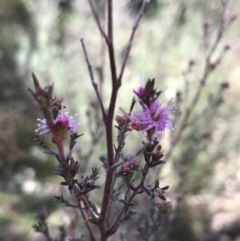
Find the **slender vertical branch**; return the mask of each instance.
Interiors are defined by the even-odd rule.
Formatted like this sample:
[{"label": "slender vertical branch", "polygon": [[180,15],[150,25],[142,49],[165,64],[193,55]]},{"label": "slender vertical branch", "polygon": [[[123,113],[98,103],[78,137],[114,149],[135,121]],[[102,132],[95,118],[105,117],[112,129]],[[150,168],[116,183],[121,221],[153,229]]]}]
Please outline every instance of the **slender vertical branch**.
[{"label": "slender vertical branch", "polygon": [[101,34],[104,38],[106,42],[107,44],[108,42],[108,38],[103,28],[102,27],[99,17],[96,11],[92,0],[88,0],[91,10],[91,11],[96,23]]},{"label": "slender vertical branch", "polygon": [[82,216],[83,219],[88,230],[90,237],[91,241],[96,241],[96,240],[93,233],[91,228],[88,222],[84,221],[86,220],[86,216],[85,215],[82,207],[81,202],[82,201],[78,200],[78,207]]},{"label": "slender vertical branch", "polygon": [[218,30],[217,35],[213,44],[206,58],[207,65],[208,64],[210,63],[210,59],[213,53],[216,49],[219,43],[222,38],[224,32],[226,28],[225,25],[225,21],[224,17],[226,10],[226,5],[224,5],[222,9],[221,15],[220,17],[220,21]]},{"label": "slender vertical branch", "polygon": [[[111,196],[113,187],[114,174],[114,170],[110,168],[112,167],[117,160],[114,156],[113,141],[113,122],[115,107],[117,96],[118,90],[121,85],[121,82],[125,67],[131,48],[134,35],[136,30],[138,26],[144,10],[145,6],[147,2],[146,0],[143,1],[143,4],[137,19],[135,23],[128,43],[120,74],[118,79],[117,72],[115,56],[114,45],[113,22],[113,0],[107,0],[107,35],[101,25],[99,17],[94,7],[92,0],[89,0],[90,7],[95,20],[100,31],[105,40],[108,50],[109,59],[110,63],[110,67],[112,86],[112,91],[108,111],[105,122],[106,134],[107,153],[108,161],[108,168],[106,177],[101,209],[99,220],[99,227],[101,234],[101,241],[106,241],[109,235],[107,232],[106,222],[109,206]],[[90,73],[91,79],[93,79],[92,74],[91,66],[88,61],[86,50],[84,46],[82,39],[81,41],[84,49],[86,59]],[[118,160],[118,154],[117,157]]]},{"label": "slender vertical branch", "polygon": [[108,33],[108,41],[107,43],[110,63],[110,67],[112,84],[112,92],[108,111],[106,125],[105,124],[106,130],[107,153],[108,159],[108,167],[104,191],[100,216],[99,221],[100,225],[99,225],[101,233],[101,241],[105,241],[107,238],[106,218],[108,212],[109,204],[112,192],[112,186],[114,174],[114,171],[110,168],[114,163],[113,137],[112,129],[115,106],[117,95],[118,90],[117,81],[117,75],[115,59],[113,39],[113,31],[112,0],[108,0],[107,5],[107,17],[108,23],[107,21]]},{"label": "slender vertical branch", "polygon": [[84,39],[79,40],[81,41],[82,46],[85,58],[88,68],[91,80],[91,82],[96,93],[101,109],[102,113],[103,121],[106,122],[106,114],[103,104],[102,99],[99,92],[97,83],[96,83],[94,79],[94,75],[92,69],[92,67],[89,60],[87,51],[84,43]]},{"label": "slender vertical branch", "polygon": [[[226,5],[224,5],[221,13],[219,26],[217,34],[215,40],[210,49],[205,59],[205,63],[203,75],[201,79],[199,80],[199,84],[195,94],[192,101],[190,105],[187,109],[183,119],[178,129],[178,130],[171,143],[171,147],[165,156],[165,160],[167,160],[170,156],[174,148],[180,139],[185,128],[188,122],[190,116],[198,101],[205,86],[209,76],[212,71],[211,63],[211,59],[213,54],[220,42],[223,36],[223,34],[226,29],[226,23],[224,17],[226,10]],[[220,62],[216,62],[216,67]]]},{"label": "slender vertical branch", "polygon": [[[108,0],[107,5],[108,20],[107,24],[108,36],[108,42],[107,42],[109,57],[110,61],[110,65],[112,84],[113,92],[116,91],[117,86],[116,81],[117,83],[117,73],[115,60],[114,45],[113,28],[113,13],[112,4],[112,0]],[[110,104],[111,106],[112,101],[112,99]]]},{"label": "slender vertical branch", "polygon": [[[102,241],[107,239],[106,224],[106,218],[108,206],[112,191],[112,183],[114,172],[110,168],[114,163],[114,154],[113,145],[112,128],[113,120],[118,88],[117,85],[117,75],[115,59],[113,39],[113,27],[112,4],[112,0],[108,0],[107,5],[107,36],[102,27],[97,13],[95,10],[92,0],[89,0],[90,7],[98,27],[101,33],[105,39],[107,45],[110,62],[110,67],[112,83],[112,92],[108,112],[106,116],[105,126],[106,130],[107,153],[108,159],[108,165],[109,167],[107,173],[102,203],[101,211],[99,219],[100,223],[99,227],[101,232],[101,239]],[[91,67],[89,63],[88,58],[86,58],[91,78],[93,80]],[[85,47],[82,40],[81,42],[85,51],[85,57],[87,56]]]},{"label": "slender vertical branch", "polygon": [[131,49],[132,46],[135,33],[139,25],[141,19],[143,15],[146,5],[148,1],[147,0],[143,0],[143,2],[140,10],[138,14],[138,16],[133,26],[131,34],[128,42],[126,46],[125,53],[123,61],[120,72],[118,79],[118,85],[121,86],[121,83],[125,68],[127,62]]}]

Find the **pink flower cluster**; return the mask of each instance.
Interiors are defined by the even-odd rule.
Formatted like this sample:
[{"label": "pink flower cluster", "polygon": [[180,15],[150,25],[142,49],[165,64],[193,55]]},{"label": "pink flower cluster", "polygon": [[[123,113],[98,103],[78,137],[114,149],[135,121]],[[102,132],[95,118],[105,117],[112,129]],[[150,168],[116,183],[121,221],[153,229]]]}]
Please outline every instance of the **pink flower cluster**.
[{"label": "pink flower cluster", "polygon": [[173,130],[173,121],[170,117],[169,115],[175,111],[175,107],[174,106],[169,104],[165,106],[163,106],[156,100],[152,102],[151,102],[149,106],[143,106],[143,107],[142,111],[134,113],[132,117],[131,116],[131,121],[130,126],[135,130],[137,126],[137,129],[143,131],[147,131],[151,130],[153,133],[153,137],[156,138],[159,133],[161,138],[162,137],[166,128]]},{"label": "pink flower cluster", "polygon": [[155,98],[150,99],[146,104],[141,97],[146,93],[150,91],[145,90],[143,86],[137,90],[133,90],[134,93],[140,98],[142,107],[142,110],[137,112],[131,113],[133,114],[127,118],[130,120],[130,125],[129,123],[130,128],[139,131],[146,132],[149,140],[151,141],[155,138],[159,137],[162,138],[164,134],[165,129],[167,128],[173,131],[174,130],[173,125],[173,119],[169,115],[175,112],[175,106],[171,105],[170,102],[165,106],[163,105]]}]

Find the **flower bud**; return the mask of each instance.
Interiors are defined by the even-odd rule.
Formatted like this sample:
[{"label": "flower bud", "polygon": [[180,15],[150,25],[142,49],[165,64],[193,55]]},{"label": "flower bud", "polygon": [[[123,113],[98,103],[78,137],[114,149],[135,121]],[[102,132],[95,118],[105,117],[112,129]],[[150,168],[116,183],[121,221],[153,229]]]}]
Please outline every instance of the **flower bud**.
[{"label": "flower bud", "polygon": [[116,122],[120,125],[124,125],[126,121],[127,120],[123,117],[118,115],[115,117]]},{"label": "flower bud", "polygon": [[154,153],[152,157],[152,161],[154,161],[152,162],[160,160],[164,155],[162,151],[158,151]]},{"label": "flower bud", "polygon": [[166,192],[159,187],[155,188],[157,189],[154,189],[154,195],[159,197],[160,196],[161,196]]},{"label": "flower bud", "polygon": [[95,184],[94,180],[92,179],[90,179],[86,181],[86,184],[89,186],[94,186]]},{"label": "flower bud", "polygon": [[57,134],[65,134],[67,132],[69,124],[69,120],[68,117],[64,116],[60,117],[57,119],[55,124],[54,125],[55,130],[59,133]]},{"label": "flower bud", "polygon": [[123,176],[126,176],[131,173],[131,168],[129,167],[127,162],[123,164],[120,168],[118,173]]},{"label": "flower bud", "polygon": [[133,171],[139,167],[139,160],[135,159],[133,159],[129,161],[128,164],[128,165],[131,169]]}]

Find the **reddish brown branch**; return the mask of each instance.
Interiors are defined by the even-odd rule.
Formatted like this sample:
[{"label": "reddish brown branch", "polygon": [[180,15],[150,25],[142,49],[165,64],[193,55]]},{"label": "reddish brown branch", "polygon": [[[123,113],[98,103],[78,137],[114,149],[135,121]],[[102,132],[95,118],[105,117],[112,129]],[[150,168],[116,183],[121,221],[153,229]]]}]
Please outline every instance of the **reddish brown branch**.
[{"label": "reddish brown branch", "polygon": [[114,171],[110,168],[114,163],[113,136],[113,129],[112,124],[113,126],[113,120],[118,89],[117,82],[117,75],[115,59],[113,39],[113,27],[112,4],[112,0],[108,0],[107,5],[107,9],[108,15],[107,19],[108,33],[108,41],[107,43],[110,63],[110,67],[112,84],[112,92],[108,111],[106,125],[105,124],[106,130],[106,136],[107,150],[108,164],[107,177],[106,175],[105,185],[100,216],[99,220],[99,224],[101,235],[101,241],[105,241],[108,237],[106,225],[106,221],[109,205],[110,200],[112,192],[112,185],[113,183]]},{"label": "reddish brown branch", "polygon": [[[112,0],[108,0],[107,4],[108,20],[107,24],[108,30],[108,39],[109,41],[107,42],[109,57],[110,63],[111,77],[112,81],[112,85],[113,91],[117,89],[117,74],[115,58],[114,44],[113,29],[113,18],[112,13],[113,15],[112,4]],[[111,103],[110,104],[111,106]]]}]

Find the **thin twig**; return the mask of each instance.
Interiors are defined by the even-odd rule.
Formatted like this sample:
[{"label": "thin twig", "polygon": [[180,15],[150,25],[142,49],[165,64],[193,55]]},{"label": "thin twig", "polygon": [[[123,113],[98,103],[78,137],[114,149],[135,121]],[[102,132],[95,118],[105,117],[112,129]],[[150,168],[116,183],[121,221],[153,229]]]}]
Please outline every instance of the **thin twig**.
[{"label": "thin twig", "polygon": [[81,213],[83,219],[88,230],[90,235],[91,241],[96,241],[96,240],[93,233],[91,228],[88,222],[84,221],[86,220],[86,216],[85,215],[82,207],[81,202],[82,201],[78,200],[78,206]]},{"label": "thin twig", "polygon": [[99,17],[96,11],[92,0],[88,0],[91,10],[92,13],[96,23],[101,34],[104,38],[106,42],[107,44],[108,42],[108,38],[104,30],[101,25],[99,18]]},{"label": "thin twig", "polygon": [[114,170],[115,169],[124,163],[127,162],[128,159],[124,159],[123,161],[118,162],[111,166],[111,169]]},{"label": "thin twig", "polygon": [[95,223],[97,226],[99,222],[99,221],[98,217],[94,211],[90,206],[87,199],[86,199],[85,195],[81,193],[81,192],[75,184],[74,189],[74,193],[77,200],[82,202],[83,203],[85,208],[88,209],[89,207],[89,212],[91,217]]},{"label": "thin twig", "polygon": [[83,196],[81,196],[81,200],[83,203],[85,208],[89,208],[91,217],[94,221],[97,226],[99,222],[99,221],[98,217],[94,210],[93,211],[89,204],[88,200]]},{"label": "thin twig", "polygon": [[81,42],[85,58],[88,68],[91,80],[91,82],[93,86],[96,93],[97,97],[98,98],[102,113],[102,116],[105,123],[106,121],[106,114],[103,104],[101,97],[98,90],[98,86],[94,79],[93,70],[92,72],[92,67],[89,60],[87,51],[84,43],[84,39],[82,38],[81,37]]},{"label": "thin twig", "polygon": [[207,56],[206,61],[208,65],[210,63],[210,59],[212,55],[219,43],[226,28],[225,25],[224,15],[226,11],[226,5],[224,5],[221,13],[220,22],[217,34],[215,41],[212,46]]},{"label": "thin twig", "polygon": [[[211,63],[211,58],[213,54],[221,40],[224,32],[226,29],[225,23],[224,16],[226,10],[226,6],[224,6],[221,15],[219,27],[216,38],[208,54],[205,59],[205,65],[203,75],[201,79],[199,80],[199,84],[196,92],[190,105],[187,109],[184,117],[178,129],[178,131],[174,137],[171,143],[171,147],[165,156],[165,160],[167,160],[170,156],[174,148],[180,139],[183,132],[184,131],[190,116],[198,101],[203,89],[205,86],[210,73],[212,72]],[[219,63],[218,61],[216,64],[215,62],[215,66],[216,68]]]},{"label": "thin twig", "polygon": [[[107,42],[109,57],[110,63],[111,77],[112,81],[112,85],[113,91],[117,91],[118,86],[117,85],[117,74],[115,56],[114,46],[113,27],[112,4],[112,0],[108,0],[107,5],[108,20],[107,24],[108,32],[108,42]],[[112,99],[110,104],[111,106],[112,101]]]},{"label": "thin twig", "polygon": [[131,34],[125,50],[125,54],[122,65],[120,73],[118,79],[118,85],[121,86],[121,83],[125,68],[127,62],[131,49],[133,41],[134,36],[144,12],[146,5],[148,2],[147,0],[143,0],[143,2],[140,10],[138,14],[138,16],[133,26]]}]

